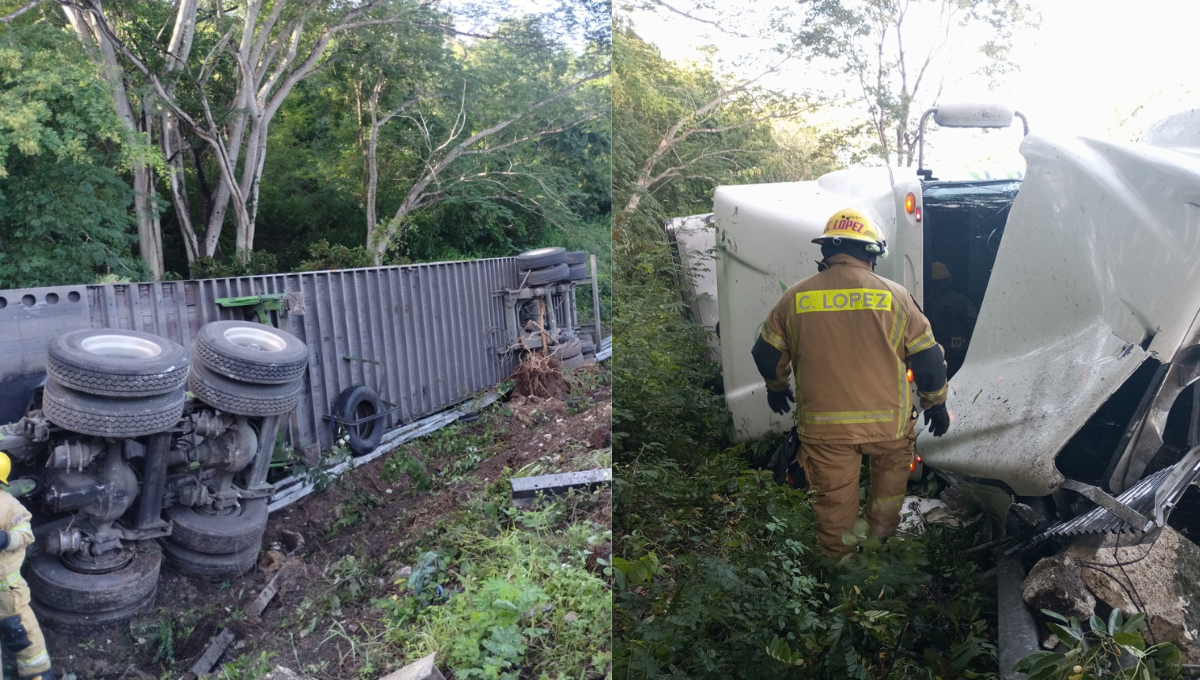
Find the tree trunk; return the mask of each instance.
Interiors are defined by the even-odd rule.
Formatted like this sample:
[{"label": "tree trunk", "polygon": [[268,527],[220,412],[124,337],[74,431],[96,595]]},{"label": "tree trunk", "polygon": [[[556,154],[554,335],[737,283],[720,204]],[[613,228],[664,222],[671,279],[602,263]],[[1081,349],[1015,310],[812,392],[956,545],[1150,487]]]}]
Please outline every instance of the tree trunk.
[{"label": "tree trunk", "polygon": [[187,262],[191,265],[200,255],[200,245],[191,218],[184,178],[184,149],[177,122],[169,112],[165,111],[160,115],[161,135],[161,148],[168,167],[168,185],[174,210],[184,243]]}]

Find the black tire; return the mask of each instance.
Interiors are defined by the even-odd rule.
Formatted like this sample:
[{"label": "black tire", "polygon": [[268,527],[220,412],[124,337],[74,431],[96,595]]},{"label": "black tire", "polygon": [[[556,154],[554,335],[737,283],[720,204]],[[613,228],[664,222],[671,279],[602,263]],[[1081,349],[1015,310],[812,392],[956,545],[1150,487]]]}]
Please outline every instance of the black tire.
[{"label": "black tire", "polygon": [[186,394],[182,387],[171,393],[130,399],[117,399],[84,393],[64,387],[53,377],[47,381],[43,394],[43,413],[53,423],[67,430],[83,434],[103,437],[134,438],[162,432],[176,425],[182,416]]},{"label": "black tire", "polygon": [[582,354],[589,354],[594,355],[596,349],[595,345],[593,341],[589,339],[581,339],[581,350]]},{"label": "black tire", "polygon": [[567,368],[576,369],[582,368],[586,362],[584,355],[580,354],[562,360],[562,365]]},{"label": "black tire", "polygon": [[174,544],[200,553],[215,554],[234,553],[251,547],[260,548],[267,523],[268,514],[266,499],[252,499],[243,501],[235,512],[225,516],[210,515],[185,506],[174,505],[165,512],[173,524],[172,533],[167,540]]},{"label": "black tire", "polygon": [[153,612],[156,601],[156,590],[144,599],[128,606],[104,612],[88,612],[84,613],[64,610],[41,603],[36,598],[31,600],[31,606],[40,624],[48,628],[62,632],[94,632],[96,628],[125,623],[137,615]]},{"label": "black tire", "polygon": [[188,357],[185,349],[173,341],[144,332],[107,329],[89,329],[65,333],[54,338],[49,345],[46,371],[66,387],[89,394],[119,397],[140,397],[174,392],[186,382],[188,370]]},{"label": "black tire", "polygon": [[214,372],[240,382],[256,384],[287,384],[301,377],[307,366],[309,354],[307,346],[295,336],[263,324],[239,321],[217,321],[203,325],[197,335],[195,345],[196,359]]},{"label": "black tire", "polygon": [[188,549],[173,543],[168,539],[161,539],[160,543],[163,551],[166,567],[172,571],[192,578],[217,582],[237,577],[253,569],[261,546],[252,546],[241,551],[223,554],[207,554]]},{"label": "black tire", "polygon": [[577,337],[566,337],[552,350],[551,354],[564,362],[568,359],[578,356],[582,354],[582,343]]},{"label": "black tire", "polygon": [[295,409],[304,384],[301,379],[288,384],[274,385],[255,385],[236,381],[215,373],[199,362],[195,362],[192,367],[189,382],[190,389],[198,399],[219,410],[232,414],[256,417],[286,414]]},{"label": "black tire", "polygon": [[559,264],[565,264],[567,260],[567,253],[563,247],[547,247],[523,252],[516,257],[518,268],[522,270],[535,270],[555,266]]},{"label": "black tire", "polygon": [[[359,420],[378,414],[382,410],[380,398],[374,390],[366,386],[360,385],[346,389],[338,395],[333,405],[332,414],[343,420]],[[384,423],[381,417],[362,424],[345,426],[348,437],[348,446],[357,455],[366,455],[378,447],[383,435]]]},{"label": "black tire", "polygon": [[106,574],[84,574],[73,571],[63,564],[59,557],[37,550],[25,563],[23,571],[33,596],[39,603],[63,612],[95,614],[136,607],[156,591],[163,556],[157,545],[150,542],[136,544],[133,560],[121,569]]},{"label": "black tire", "polygon": [[568,265],[569,271],[567,279],[571,281],[577,281],[591,279],[586,265],[581,264],[579,265]]},{"label": "black tire", "polygon": [[569,275],[569,266],[564,263],[546,268],[538,269],[528,272],[527,276],[522,276],[526,285],[539,285],[555,283],[566,280]]},{"label": "black tire", "polygon": [[565,262],[569,265],[585,265],[587,260],[587,253],[584,251],[567,251],[566,253]]}]

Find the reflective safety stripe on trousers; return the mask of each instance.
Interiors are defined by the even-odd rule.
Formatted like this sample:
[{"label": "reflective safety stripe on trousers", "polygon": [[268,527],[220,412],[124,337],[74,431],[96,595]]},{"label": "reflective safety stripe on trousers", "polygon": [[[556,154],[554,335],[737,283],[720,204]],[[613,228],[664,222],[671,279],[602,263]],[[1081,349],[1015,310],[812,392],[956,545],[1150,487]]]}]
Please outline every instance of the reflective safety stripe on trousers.
[{"label": "reflective safety stripe on trousers", "polygon": [[0,588],[5,590],[25,584],[25,583],[20,573],[13,573],[4,578],[0,583]]},{"label": "reflective safety stripe on trousers", "polygon": [[856,288],[854,289],[841,289],[815,290],[796,293],[795,304],[795,313],[800,314],[814,312],[832,312],[861,310],[892,311],[892,292],[885,290]]}]

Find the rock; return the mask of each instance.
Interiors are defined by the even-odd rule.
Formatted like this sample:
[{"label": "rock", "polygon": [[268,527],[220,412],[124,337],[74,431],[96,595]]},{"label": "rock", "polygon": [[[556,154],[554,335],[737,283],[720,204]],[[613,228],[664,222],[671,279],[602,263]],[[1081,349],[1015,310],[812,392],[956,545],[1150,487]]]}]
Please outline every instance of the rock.
[{"label": "rock", "polygon": [[[1114,535],[1091,537],[1072,546],[1067,551],[1080,565],[1080,574],[1085,584],[1099,600],[1128,614],[1145,609],[1149,630],[1142,630],[1148,641],[1156,637],[1158,642],[1173,642],[1180,650],[1183,663],[1200,663],[1200,547],[1167,526],[1152,543],[1133,545],[1135,539],[1127,535],[1121,536]],[[1130,591],[1136,595],[1137,603],[1131,600]]]},{"label": "rock", "polygon": [[1054,650],[1060,643],[1060,642],[1056,635],[1049,635],[1041,644],[1042,648],[1046,650]]},{"label": "rock", "polygon": [[405,581],[412,575],[413,570],[412,566],[405,565],[392,574],[392,582]]},{"label": "rock", "polygon": [[1032,568],[1022,585],[1022,597],[1035,613],[1043,609],[1048,609],[1065,616],[1075,616],[1081,621],[1085,621],[1093,615],[1096,602],[1095,598],[1085,585],[1076,561],[1065,553],[1042,559]]},{"label": "rock", "polygon": [[568,612],[564,617],[564,622],[570,624],[568,623],[573,623],[580,618],[578,614],[574,612]]},{"label": "rock", "polygon": [[276,666],[263,677],[262,680],[312,680],[307,676],[302,675],[288,668],[280,666]]},{"label": "rock", "polygon": [[445,680],[444,676],[437,668],[435,664],[436,654],[431,654],[385,676],[379,680]]},{"label": "rock", "polygon": [[948,487],[938,494],[938,498],[944,502],[947,506],[956,512],[964,513],[970,510],[972,506],[970,502],[963,494],[953,487]]},{"label": "rock", "polygon": [[282,530],[280,538],[283,547],[290,553],[294,553],[303,549],[305,542],[304,536],[300,533],[288,530]]},{"label": "rock", "polygon": [[588,440],[588,447],[591,449],[602,449],[611,446],[611,428],[606,425],[595,428],[591,433]]}]

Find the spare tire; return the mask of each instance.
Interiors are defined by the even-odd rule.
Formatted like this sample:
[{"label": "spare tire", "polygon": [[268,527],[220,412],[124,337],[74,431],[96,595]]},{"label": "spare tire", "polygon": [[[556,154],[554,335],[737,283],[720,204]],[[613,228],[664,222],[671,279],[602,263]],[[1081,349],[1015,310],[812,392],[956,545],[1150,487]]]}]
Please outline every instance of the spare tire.
[{"label": "spare tire", "polygon": [[251,570],[255,565],[261,546],[255,545],[234,553],[218,554],[201,553],[178,545],[167,539],[159,539],[168,569],[187,576],[209,581],[221,581],[239,576]]},{"label": "spare tire", "polygon": [[102,437],[133,438],[162,432],[176,425],[182,416],[186,395],[182,386],[171,393],[128,399],[117,399],[90,394],[65,387],[54,378],[49,378],[43,391],[43,412],[50,421],[61,428],[83,434]]},{"label": "spare tire", "polygon": [[569,271],[567,279],[573,281],[586,280],[590,278],[587,267],[586,265],[581,264],[579,265],[568,265]]},{"label": "spare tire", "polygon": [[198,399],[219,410],[233,414],[254,417],[282,415],[290,412],[296,408],[304,384],[303,380],[295,380],[291,383],[262,385],[239,382],[213,372],[200,362],[193,362],[189,383],[190,389]]},{"label": "spare tire", "polygon": [[188,357],[184,348],[173,341],[144,332],[112,329],[85,329],[56,336],[49,344],[46,371],[64,386],[90,394],[119,397],[136,397],[162,394],[175,391],[187,381]]},{"label": "spare tire", "polygon": [[533,270],[522,276],[526,285],[539,285],[555,283],[561,281],[567,280],[570,273],[569,265],[563,263],[550,267]]},{"label": "spare tire", "polygon": [[584,251],[567,251],[565,260],[568,265],[585,265],[587,258],[587,253]]},{"label": "spare tire", "polygon": [[593,341],[589,338],[581,339],[581,352],[584,354],[595,354],[596,347]]},{"label": "spare tire", "polygon": [[524,252],[516,256],[518,268],[522,270],[532,270],[545,268],[566,263],[567,253],[563,247],[547,247]]},{"label": "spare tire", "polygon": [[585,365],[586,361],[583,355],[579,354],[563,359],[561,364],[565,367],[573,369],[577,369],[581,368]]},{"label": "spare tire", "polygon": [[582,343],[577,337],[569,336],[563,339],[551,352],[552,355],[564,361],[568,359],[582,354]]},{"label": "spare tire", "polygon": [[189,507],[176,505],[166,509],[166,515],[173,523],[172,533],[167,540],[174,544],[200,553],[217,554],[234,553],[251,547],[260,548],[268,519],[267,503],[265,499],[242,500],[237,510],[228,515],[221,516],[208,514]]},{"label": "spare tire", "polygon": [[195,349],[197,359],[214,372],[240,382],[256,384],[289,384],[302,376],[307,366],[309,353],[306,345],[293,335],[264,324],[240,321],[217,321],[203,325],[196,336]]},{"label": "spare tire", "polygon": [[[333,405],[332,414],[342,420],[350,421],[359,420],[378,415],[382,410],[379,395],[372,389],[363,385],[348,388],[338,395]],[[348,446],[356,454],[361,456],[369,453],[378,447],[383,435],[384,425],[382,417],[356,425],[345,425],[348,437]]]},{"label": "spare tire", "polygon": [[36,549],[25,563],[23,572],[34,598],[40,603],[64,612],[85,612],[91,614],[114,611],[138,605],[156,592],[162,558],[161,552],[153,542],[135,544],[133,548],[136,552],[129,564],[115,571],[101,574],[84,574],[73,571],[64,565],[58,556],[48,554]]}]

